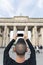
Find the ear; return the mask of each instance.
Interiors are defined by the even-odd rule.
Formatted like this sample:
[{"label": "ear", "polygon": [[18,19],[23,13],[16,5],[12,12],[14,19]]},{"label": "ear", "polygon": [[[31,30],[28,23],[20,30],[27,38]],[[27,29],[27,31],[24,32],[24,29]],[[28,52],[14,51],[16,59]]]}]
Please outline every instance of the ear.
[{"label": "ear", "polygon": [[28,52],[28,48],[26,48],[26,52]]},{"label": "ear", "polygon": [[16,52],[15,46],[14,48],[13,46],[13,51]]}]

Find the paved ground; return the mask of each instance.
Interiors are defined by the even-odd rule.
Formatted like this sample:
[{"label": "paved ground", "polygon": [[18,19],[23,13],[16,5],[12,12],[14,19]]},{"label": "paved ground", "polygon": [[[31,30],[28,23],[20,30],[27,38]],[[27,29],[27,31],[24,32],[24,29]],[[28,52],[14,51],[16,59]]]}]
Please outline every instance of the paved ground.
[{"label": "paved ground", "polygon": [[[36,57],[37,65],[43,65],[43,49],[41,53],[36,53]],[[0,48],[0,65],[3,65],[3,53],[4,49]],[[16,58],[14,54],[15,54],[11,49],[10,54],[10,55],[14,60]],[[27,52],[26,57],[27,59],[29,54]]]}]

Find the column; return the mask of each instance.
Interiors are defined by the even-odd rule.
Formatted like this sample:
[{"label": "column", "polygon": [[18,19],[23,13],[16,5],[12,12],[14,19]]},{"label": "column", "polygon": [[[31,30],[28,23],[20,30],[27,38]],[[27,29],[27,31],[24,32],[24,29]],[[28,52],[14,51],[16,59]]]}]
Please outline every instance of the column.
[{"label": "column", "polygon": [[10,36],[9,29],[7,26],[6,33],[6,46],[7,46],[10,40]]},{"label": "column", "polygon": [[1,26],[0,29],[0,47],[2,47],[2,37]]},{"label": "column", "polygon": [[17,29],[16,26],[13,26],[13,30],[10,30],[10,41],[15,37],[13,36],[17,33]]},{"label": "column", "polygon": [[38,44],[38,36],[37,27],[35,25],[32,29],[32,42],[33,46],[37,46]]},{"label": "column", "polygon": [[40,30],[40,36],[39,45],[42,45],[43,47],[43,27],[41,27]]},{"label": "column", "polygon": [[7,26],[4,27],[3,36],[3,47],[7,46],[6,45],[6,39],[7,35],[6,37],[7,30]]}]

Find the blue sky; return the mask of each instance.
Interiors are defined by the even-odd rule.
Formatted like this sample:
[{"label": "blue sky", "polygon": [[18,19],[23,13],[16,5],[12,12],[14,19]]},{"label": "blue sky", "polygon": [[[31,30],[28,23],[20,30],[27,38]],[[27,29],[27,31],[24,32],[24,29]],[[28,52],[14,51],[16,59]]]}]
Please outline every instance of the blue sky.
[{"label": "blue sky", "polygon": [[18,16],[22,15],[23,16],[35,17],[38,18],[36,17],[40,18],[43,18],[43,0],[0,0],[0,17],[9,17]]}]

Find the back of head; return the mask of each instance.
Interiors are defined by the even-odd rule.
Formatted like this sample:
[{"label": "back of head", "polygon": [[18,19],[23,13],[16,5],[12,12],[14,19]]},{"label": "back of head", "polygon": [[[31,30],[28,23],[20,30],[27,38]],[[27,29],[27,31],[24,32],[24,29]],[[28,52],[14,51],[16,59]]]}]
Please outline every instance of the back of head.
[{"label": "back of head", "polygon": [[17,42],[15,47],[17,55],[25,55],[26,49],[27,48],[25,40],[23,38],[19,38]]}]

